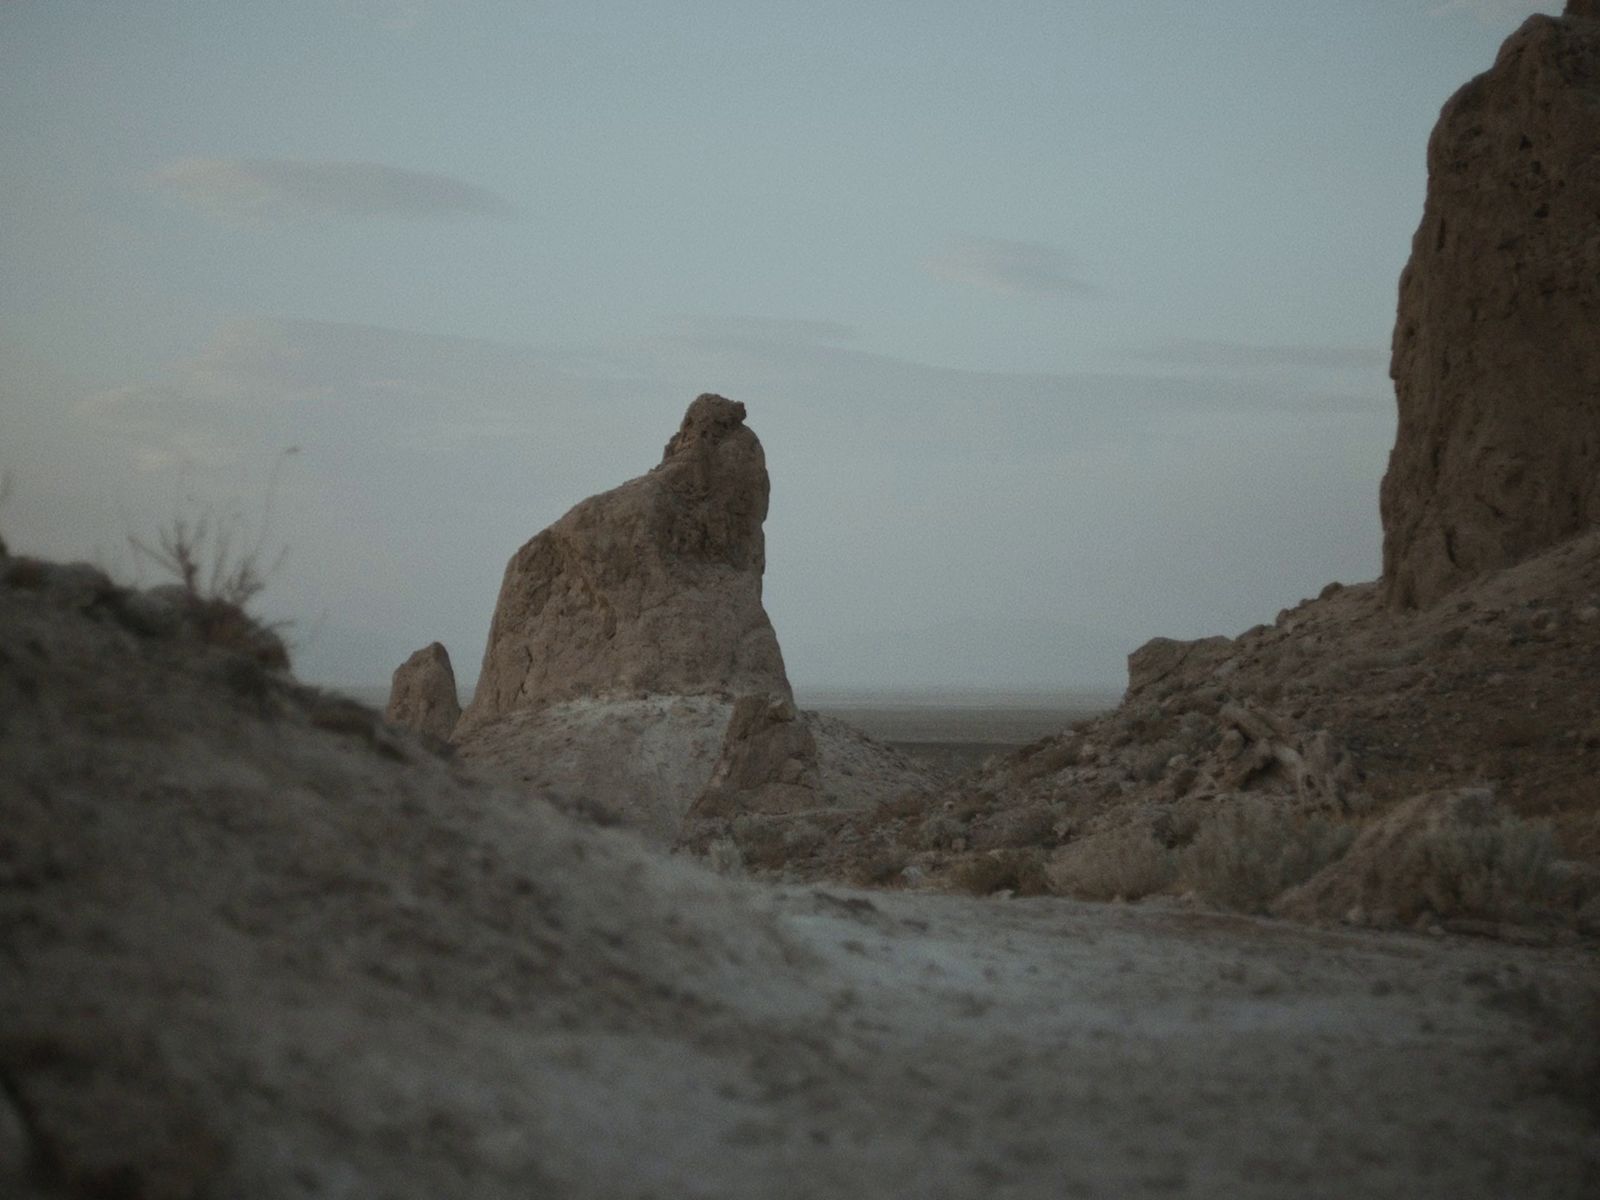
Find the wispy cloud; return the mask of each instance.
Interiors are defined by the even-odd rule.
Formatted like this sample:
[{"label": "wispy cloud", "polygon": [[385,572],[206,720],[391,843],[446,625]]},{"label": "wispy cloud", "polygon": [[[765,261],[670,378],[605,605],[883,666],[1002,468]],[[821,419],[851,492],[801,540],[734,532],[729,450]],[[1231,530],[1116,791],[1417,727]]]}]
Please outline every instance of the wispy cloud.
[{"label": "wispy cloud", "polygon": [[1334,370],[1383,371],[1388,367],[1388,350],[1380,347],[1347,345],[1267,345],[1181,339],[1133,349],[1128,356],[1136,361],[1163,365],[1231,370],[1290,368],[1306,368]]},{"label": "wispy cloud", "polygon": [[668,332],[689,336],[753,338],[783,342],[832,344],[854,341],[860,334],[856,328],[847,324],[830,320],[739,315],[727,316],[686,316],[673,323]]},{"label": "wispy cloud", "polygon": [[1006,295],[1045,298],[1095,295],[1100,290],[1083,277],[1077,265],[1059,249],[1045,243],[989,238],[966,237],[953,241],[940,253],[925,260],[923,266],[935,277],[946,282],[974,287]]},{"label": "wispy cloud", "polygon": [[150,174],[152,184],[198,209],[222,218],[247,221],[283,221],[349,218],[454,219],[464,217],[511,219],[517,212],[506,200],[483,188],[446,175],[363,162],[191,157],[169,162]]}]

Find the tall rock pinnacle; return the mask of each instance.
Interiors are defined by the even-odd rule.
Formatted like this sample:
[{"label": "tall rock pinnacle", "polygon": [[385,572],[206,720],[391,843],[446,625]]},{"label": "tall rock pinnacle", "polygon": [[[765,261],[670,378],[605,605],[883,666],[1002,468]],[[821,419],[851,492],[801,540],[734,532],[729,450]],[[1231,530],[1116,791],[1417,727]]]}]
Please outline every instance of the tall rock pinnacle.
[{"label": "tall rock pinnacle", "polygon": [[1429,181],[1424,213],[1401,281],[1391,367],[1399,409],[1398,433],[1381,493],[1385,586],[1392,605],[1426,606],[1457,585],[1600,523],[1600,0],[1570,0],[1564,17],[1532,16],[1503,46],[1492,69],[1468,83],[1444,107],[1428,148]]},{"label": "tall rock pinnacle", "polygon": [[720,396],[705,394],[694,400],[653,471],[582,502],[519,549],[506,566],[475,697],[462,719],[463,730],[510,712],[581,698],[623,698],[645,693],[702,694],[791,693],[776,637],[761,600],[769,484],[761,443],[745,423],[745,407]]}]

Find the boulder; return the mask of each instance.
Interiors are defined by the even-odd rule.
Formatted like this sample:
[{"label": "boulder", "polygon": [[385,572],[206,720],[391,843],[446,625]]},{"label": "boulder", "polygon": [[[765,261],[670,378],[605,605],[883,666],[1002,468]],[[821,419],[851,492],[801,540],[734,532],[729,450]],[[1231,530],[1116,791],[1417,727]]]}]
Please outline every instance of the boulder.
[{"label": "boulder", "polygon": [[820,807],[824,802],[818,766],[817,744],[809,726],[790,698],[775,694],[744,695],[735,703],[725,733],[721,753],[706,787],[690,811],[694,817],[730,817],[740,812],[785,813]]},{"label": "boulder", "polygon": [[449,656],[443,644],[434,642],[412,654],[393,674],[390,695],[385,712],[388,721],[444,741],[449,739],[461,715],[455,678]]},{"label": "boulder", "polygon": [[537,709],[571,700],[651,695],[791,694],[778,642],[761,600],[769,484],[761,443],[745,423],[745,405],[708,393],[693,401],[657,467],[617,488],[585,500],[518,550],[507,565],[494,614],[476,694],[461,723],[465,732],[516,710]]},{"label": "boulder", "polygon": [[1506,41],[1493,67],[1447,101],[1429,143],[1426,205],[1401,282],[1391,361],[1399,412],[1398,433],[1381,491],[1386,596],[1394,607],[1425,607],[1459,584],[1600,524],[1600,241],[1600,2],[1571,0],[1563,17],[1533,16]]}]

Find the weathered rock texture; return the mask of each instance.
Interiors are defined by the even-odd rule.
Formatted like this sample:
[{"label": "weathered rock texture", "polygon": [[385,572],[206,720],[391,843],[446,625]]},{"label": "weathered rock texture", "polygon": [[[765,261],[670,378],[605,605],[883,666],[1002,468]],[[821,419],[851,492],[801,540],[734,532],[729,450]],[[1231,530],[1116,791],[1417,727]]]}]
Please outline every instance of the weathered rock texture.
[{"label": "weathered rock texture", "polygon": [[758,694],[741,697],[735,704],[727,725],[722,752],[704,791],[689,814],[698,817],[730,817],[743,812],[780,813],[821,807],[824,799],[817,761],[817,745],[810,728],[789,698],[777,695]]},{"label": "weathered rock texture", "polygon": [[1467,84],[1445,106],[1428,148],[1429,183],[1424,213],[1401,283],[1391,366],[1399,407],[1398,435],[1382,490],[1385,591],[1391,605],[1425,606],[1470,577],[1511,563],[1600,522],[1600,3],[1572,0],[1564,18],[1533,16],[1505,43],[1492,69]]},{"label": "weathered rock texture", "polygon": [[518,709],[535,709],[568,700],[658,694],[791,694],[778,642],[761,600],[769,483],[761,443],[745,423],[744,405],[708,393],[693,401],[658,466],[647,474],[581,503],[522,547],[506,566],[476,694],[463,719],[464,730]]},{"label": "weathered rock texture", "polygon": [[393,674],[390,695],[385,714],[387,720],[444,741],[449,739],[461,714],[453,668],[445,647],[437,641],[412,654]]}]

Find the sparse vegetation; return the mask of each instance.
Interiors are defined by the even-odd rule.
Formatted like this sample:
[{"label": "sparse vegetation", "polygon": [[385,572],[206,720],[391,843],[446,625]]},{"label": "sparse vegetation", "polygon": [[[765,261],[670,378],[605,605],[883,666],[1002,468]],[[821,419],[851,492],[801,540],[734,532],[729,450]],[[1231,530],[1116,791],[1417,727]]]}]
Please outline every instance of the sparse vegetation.
[{"label": "sparse vegetation", "polygon": [[234,548],[235,522],[215,519],[209,512],[193,520],[179,516],[159,531],[154,543],[130,534],[127,540],[137,555],[172,575],[192,599],[227,604],[243,608],[264,589],[270,576],[281,564],[287,549],[282,547],[269,565],[263,567],[257,546],[236,555]]},{"label": "sparse vegetation", "polygon": [[180,514],[158,531],[154,543],[130,533],[126,539],[137,557],[150,562],[172,576],[181,589],[188,612],[206,643],[243,651],[262,665],[275,669],[289,666],[288,652],[278,632],[282,624],[264,624],[245,611],[281,566],[287,554],[286,545],[269,554],[267,543],[276,491],[284,462],[298,451],[298,447],[288,447],[277,456],[268,477],[260,519],[252,538],[237,512],[208,511],[194,518]]},{"label": "sparse vegetation", "polygon": [[1556,857],[1553,833],[1548,824],[1508,816],[1481,824],[1458,820],[1442,823],[1419,838],[1397,874],[1402,879],[1415,879],[1418,895],[1435,914],[1515,920],[1548,903],[1556,887],[1554,868]]},{"label": "sparse vegetation", "polygon": [[1239,796],[1223,803],[1216,816],[1202,824],[1192,842],[1182,853],[1179,865],[1180,880],[1211,902],[1244,911],[1258,911],[1280,893],[1308,879],[1349,850],[1355,836],[1352,828],[1317,814],[1305,815],[1286,810],[1282,801],[1253,796]]},{"label": "sparse vegetation", "polygon": [[980,896],[1008,890],[1017,895],[1030,896],[1047,894],[1050,890],[1045,871],[1044,854],[1041,850],[1006,849],[991,851],[962,861],[952,870],[951,881],[958,890]]},{"label": "sparse vegetation", "polygon": [[1156,841],[1147,827],[1140,823],[1103,833],[1091,835],[1071,844],[1048,869],[1052,891],[1082,899],[1103,900],[1133,900],[1167,889],[1177,875],[1177,854]]},{"label": "sparse vegetation", "polygon": [[[266,483],[261,516],[253,538],[245,538],[242,519],[235,510],[220,515],[210,510],[196,517],[178,515],[158,532],[154,544],[130,533],[127,539],[136,556],[150,562],[173,576],[193,600],[220,603],[244,609],[265,587],[287,556],[287,545],[268,556],[267,544],[277,487],[285,460],[299,452],[299,447],[288,447],[276,457]],[[239,543],[248,539],[248,548],[239,549]]]}]

